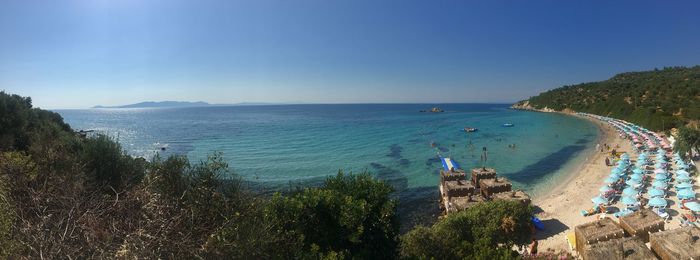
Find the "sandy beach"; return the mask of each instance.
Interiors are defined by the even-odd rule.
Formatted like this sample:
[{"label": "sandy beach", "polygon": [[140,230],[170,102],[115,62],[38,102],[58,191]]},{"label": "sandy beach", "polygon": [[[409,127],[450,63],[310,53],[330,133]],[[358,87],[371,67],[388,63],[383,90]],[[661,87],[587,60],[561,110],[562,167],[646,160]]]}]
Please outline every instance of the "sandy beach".
[{"label": "sandy beach", "polygon": [[[605,165],[605,153],[598,151],[593,150],[581,155],[587,157],[578,165],[573,167],[574,172],[564,179],[561,184],[555,187],[551,191],[534,198],[533,203],[537,208],[537,216],[545,223],[546,230],[537,232],[535,238],[540,240],[540,248],[548,248],[557,251],[563,250],[568,252],[569,248],[566,239],[566,234],[573,231],[575,226],[596,220],[596,216],[585,217],[580,214],[580,210],[589,209],[592,205],[590,199],[598,195],[604,179],[613,167]],[[633,150],[630,141],[620,138],[613,127],[600,121],[585,117],[580,117],[591,121],[599,127],[600,134],[598,142],[601,146],[607,144],[621,152],[629,152]]]}]

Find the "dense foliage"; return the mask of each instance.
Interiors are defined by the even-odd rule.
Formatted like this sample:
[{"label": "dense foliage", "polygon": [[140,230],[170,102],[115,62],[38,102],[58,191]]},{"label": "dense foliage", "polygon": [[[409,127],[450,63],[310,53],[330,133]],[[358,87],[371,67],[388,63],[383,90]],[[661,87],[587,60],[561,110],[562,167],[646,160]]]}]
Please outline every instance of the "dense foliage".
[{"label": "dense foliage", "polygon": [[31,99],[0,92],[0,216],[0,258],[56,258],[83,259],[102,258],[189,259],[196,258],[219,259],[393,259],[401,257],[483,257],[489,255],[505,258],[513,256],[508,245],[521,245],[527,221],[528,208],[506,203],[486,204],[442,221],[431,229],[418,228],[403,239],[403,249],[399,248],[399,225],[391,186],[374,178],[368,173],[354,175],[341,172],[329,178],[319,187],[301,189],[268,197],[254,194],[230,171],[221,154],[215,153],[206,160],[194,163],[182,156],[156,157],[149,161],[127,155],[119,144],[107,136],[99,135],[83,137],[74,133],[58,114],[31,107]]},{"label": "dense foliage", "polygon": [[608,80],[567,86],[547,91],[527,100],[532,107],[540,109],[547,107],[556,110],[572,109],[576,111],[608,116],[626,120],[656,131],[679,127],[689,123],[696,124],[700,117],[700,66],[690,67],[673,67],[650,71],[640,72],[631,72],[619,74]]},{"label": "dense foliage", "polygon": [[464,211],[451,215],[430,227],[419,227],[412,230],[402,238],[401,253],[402,258],[417,259],[513,259],[518,257],[518,253],[512,250],[513,246],[522,246],[529,242],[530,234],[530,218],[533,210],[528,206],[516,201],[494,201],[486,203],[481,203]]}]

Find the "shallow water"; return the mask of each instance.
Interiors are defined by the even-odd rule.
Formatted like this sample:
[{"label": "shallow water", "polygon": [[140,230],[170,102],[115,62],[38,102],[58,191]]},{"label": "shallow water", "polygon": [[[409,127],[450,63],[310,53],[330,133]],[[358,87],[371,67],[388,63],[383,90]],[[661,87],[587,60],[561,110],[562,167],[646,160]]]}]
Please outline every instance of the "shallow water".
[{"label": "shallow water", "polygon": [[[463,168],[479,167],[481,151],[484,146],[488,151],[487,166],[496,168],[500,174],[512,179],[515,187],[533,192],[550,187],[565,166],[574,163],[573,159],[584,150],[593,146],[598,134],[596,126],[585,120],[565,115],[508,110],[507,105],[489,104],[459,104],[441,105],[445,113],[418,113],[434,105],[399,104],[373,105],[310,105],[240,106],[185,108],[57,110],[74,129],[95,129],[115,137],[130,154],[149,158],[159,151],[158,147],[168,145],[163,154],[187,154],[191,160],[201,160],[214,151],[221,151],[234,171],[245,179],[269,190],[285,188],[291,183],[317,183],[341,169],[354,172],[369,171],[393,185],[400,199],[402,216],[411,220],[432,219],[432,215],[437,213],[438,174],[441,164],[436,155],[452,156]],[[480,128],[478,132],[468,134],[461,130],[467,126]],[[516,127],[502,127],[502,123],[513,123]]]}]

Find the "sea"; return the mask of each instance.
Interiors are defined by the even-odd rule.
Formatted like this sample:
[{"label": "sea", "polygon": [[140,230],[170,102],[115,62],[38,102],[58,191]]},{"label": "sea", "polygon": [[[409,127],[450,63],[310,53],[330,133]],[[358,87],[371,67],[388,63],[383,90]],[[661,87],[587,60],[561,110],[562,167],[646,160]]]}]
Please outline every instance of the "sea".
[{"label": "sea", "polygon": [[[513,110],[506,104],[320,104],[310,105],[207,106],[203,107],[56,110],[73,129],[92,130],[109,135],[119,142],[130,155],[151,159],[155,156],[186,155],[194,164],[217,152],[222,153],[233,173],[262,194],[321,184],[327,176],[335,175],[340,170],[353,173],[368,172],[392,185],[396,191],[394,195],[399,201],[399,212],[403,231],[417,224],[430,224],[439,215],[438,202],[439,171],[442,166],[439,156],[450,157],[465,169],[484,166],[496,168],[498,174],[513,181],[514,188],[524,190],[536,196],[543,194],[565,179],[595,146],[600,136],[598,127],[590,121],[567,115]],[[438,106],[445,112],[440,113],[420,112]],[[464,132],[465,127],[478,128],[476,132]],[[513,127],[503,127],[504,123],[511,123]]]}]

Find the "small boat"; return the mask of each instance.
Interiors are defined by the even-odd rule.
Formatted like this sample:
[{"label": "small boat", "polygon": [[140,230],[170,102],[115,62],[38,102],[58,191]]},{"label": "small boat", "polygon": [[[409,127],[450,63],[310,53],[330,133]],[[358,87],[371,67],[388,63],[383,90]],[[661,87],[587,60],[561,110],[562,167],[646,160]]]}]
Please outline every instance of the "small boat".
[{"label": "small boat", "polygon": [[501,125],[503,126],[501,127],[512,127],[515,125],[511,123],[505,123]]},{"label": "small boat", "polygon": [[469,127],[465,127],[463,130],[466,132],[475,132],[479,130],[476,128]]}]

